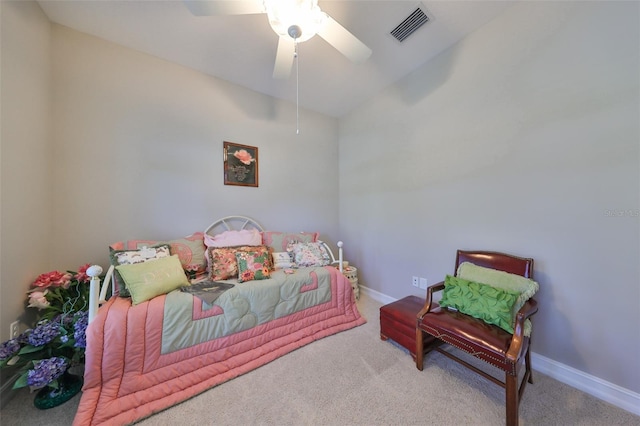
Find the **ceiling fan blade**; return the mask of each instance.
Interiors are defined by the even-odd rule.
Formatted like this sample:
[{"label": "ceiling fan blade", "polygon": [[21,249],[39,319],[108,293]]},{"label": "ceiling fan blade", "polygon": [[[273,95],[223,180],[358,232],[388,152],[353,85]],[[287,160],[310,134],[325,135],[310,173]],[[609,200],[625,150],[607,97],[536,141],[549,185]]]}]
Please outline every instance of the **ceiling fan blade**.
[{"label": "ceiling fan blade", "polygon": [[273,74],[273,78],[278,79],[287,79],[290,75],[292,66],[294,59],[295,47],[295,43],[293,39],[287,36],[281,36],[279,39],[274,69]]},{"label": "ceiling fan blade", "polygon": [[372,53],[371,49],[362,42],[331,17],[327,15],[324,25],[318,34],[321,37],[353,62],[358,63],[364,62]]},{"label": "ceiling fan blade", "polygon": [[219,0],[215,1],[197,0],[183,0],[186,6],[194,15],[199,16],[228,15],[234,15],[253,14],[266,13],[264,6],[263,1],[259,0],[240,0],[236,1],[230,0]]}]

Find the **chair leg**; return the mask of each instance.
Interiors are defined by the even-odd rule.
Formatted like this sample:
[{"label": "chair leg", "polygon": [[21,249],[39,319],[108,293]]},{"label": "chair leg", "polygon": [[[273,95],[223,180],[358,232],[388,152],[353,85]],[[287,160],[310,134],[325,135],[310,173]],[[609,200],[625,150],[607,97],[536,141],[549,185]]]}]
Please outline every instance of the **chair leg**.
[{"label": "chair leg", "polygon": [[416,330],[416,365],[417,369],[421,371],[423,370],[424,348],[424,333],[421,329],[417,327]]},{"label": "chair leg", "polygon": [[506,373],[505,387],[506,391],[506,422],[507,426],[518,426],[519,417],[518,414],[519,399],[518,390],[518,376]]},{"label": "chair leg", "polygon": [[530,354],[531,342],[529,342],[525,356],[525,366],[526,372],[530,373],[529,374],[528,379],[528,383],[533,384],[533,378],[531,364],[531,358]]}]

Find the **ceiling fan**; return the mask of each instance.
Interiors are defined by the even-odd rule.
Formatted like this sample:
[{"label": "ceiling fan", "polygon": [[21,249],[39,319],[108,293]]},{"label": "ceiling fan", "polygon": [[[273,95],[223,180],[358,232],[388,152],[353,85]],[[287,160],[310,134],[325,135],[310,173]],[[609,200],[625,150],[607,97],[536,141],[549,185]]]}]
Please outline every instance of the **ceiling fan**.
[{"label": "ceiling fan", "polygon": [[296,44],[308,40],[317,34],[352,61],[358,63],[365,61],[372,53],[371,49],[318,7],[318,0],[216,0],[212,1],[198,0],[183,0],[188,9],[196,16],[227,15],[260,14],[267,14],[271,27],[279,37],[275,64],[273,74],[273,78],[284,79],[289,77],[296,53]]}]

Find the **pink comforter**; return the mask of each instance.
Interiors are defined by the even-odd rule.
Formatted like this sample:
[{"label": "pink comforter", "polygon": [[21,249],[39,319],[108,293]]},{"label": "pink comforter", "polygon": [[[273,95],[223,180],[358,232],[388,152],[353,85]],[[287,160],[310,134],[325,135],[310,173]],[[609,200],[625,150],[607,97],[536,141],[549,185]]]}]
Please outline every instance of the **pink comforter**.
[{"label": "pink comforter", "polygon": [[160,296],[133,307],[129,299],[114,297],[99,309],[98,315],[88,328],[85,374],[83,393],[73,425],[114,424],[128,424],[179,403],[210,388],[254,369],[313,341],[365,323],[357,309],[349,281],[334,268],[327,267],[331,272],[331,300],[327,302],[257,326],[253,328],[163,355],[160,350],[161,346],[165,296]]}]

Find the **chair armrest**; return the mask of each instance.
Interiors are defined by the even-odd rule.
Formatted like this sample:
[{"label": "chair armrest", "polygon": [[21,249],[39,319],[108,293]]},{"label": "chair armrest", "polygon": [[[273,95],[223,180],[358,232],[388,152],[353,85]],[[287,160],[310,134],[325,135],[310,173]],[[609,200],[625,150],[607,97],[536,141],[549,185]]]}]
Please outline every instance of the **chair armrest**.
[{"label": "chair armrest", "polygon": [[423,319],[424,315],[430,311],[432,305],[432,301],[433,293],[444,289],[444,280],[427,288],[426,299],[424,307],[421,309],[417,315],[417,320],[420,321]]},{"label": "chair armrest", "polygon": [[515,363],[520,358],[524,339],[524,321],[539,311],[537,301],[533,299],[529,299],[516,314],[513,338],[512,339],[511,344],[506,354],[507,359]]}]

